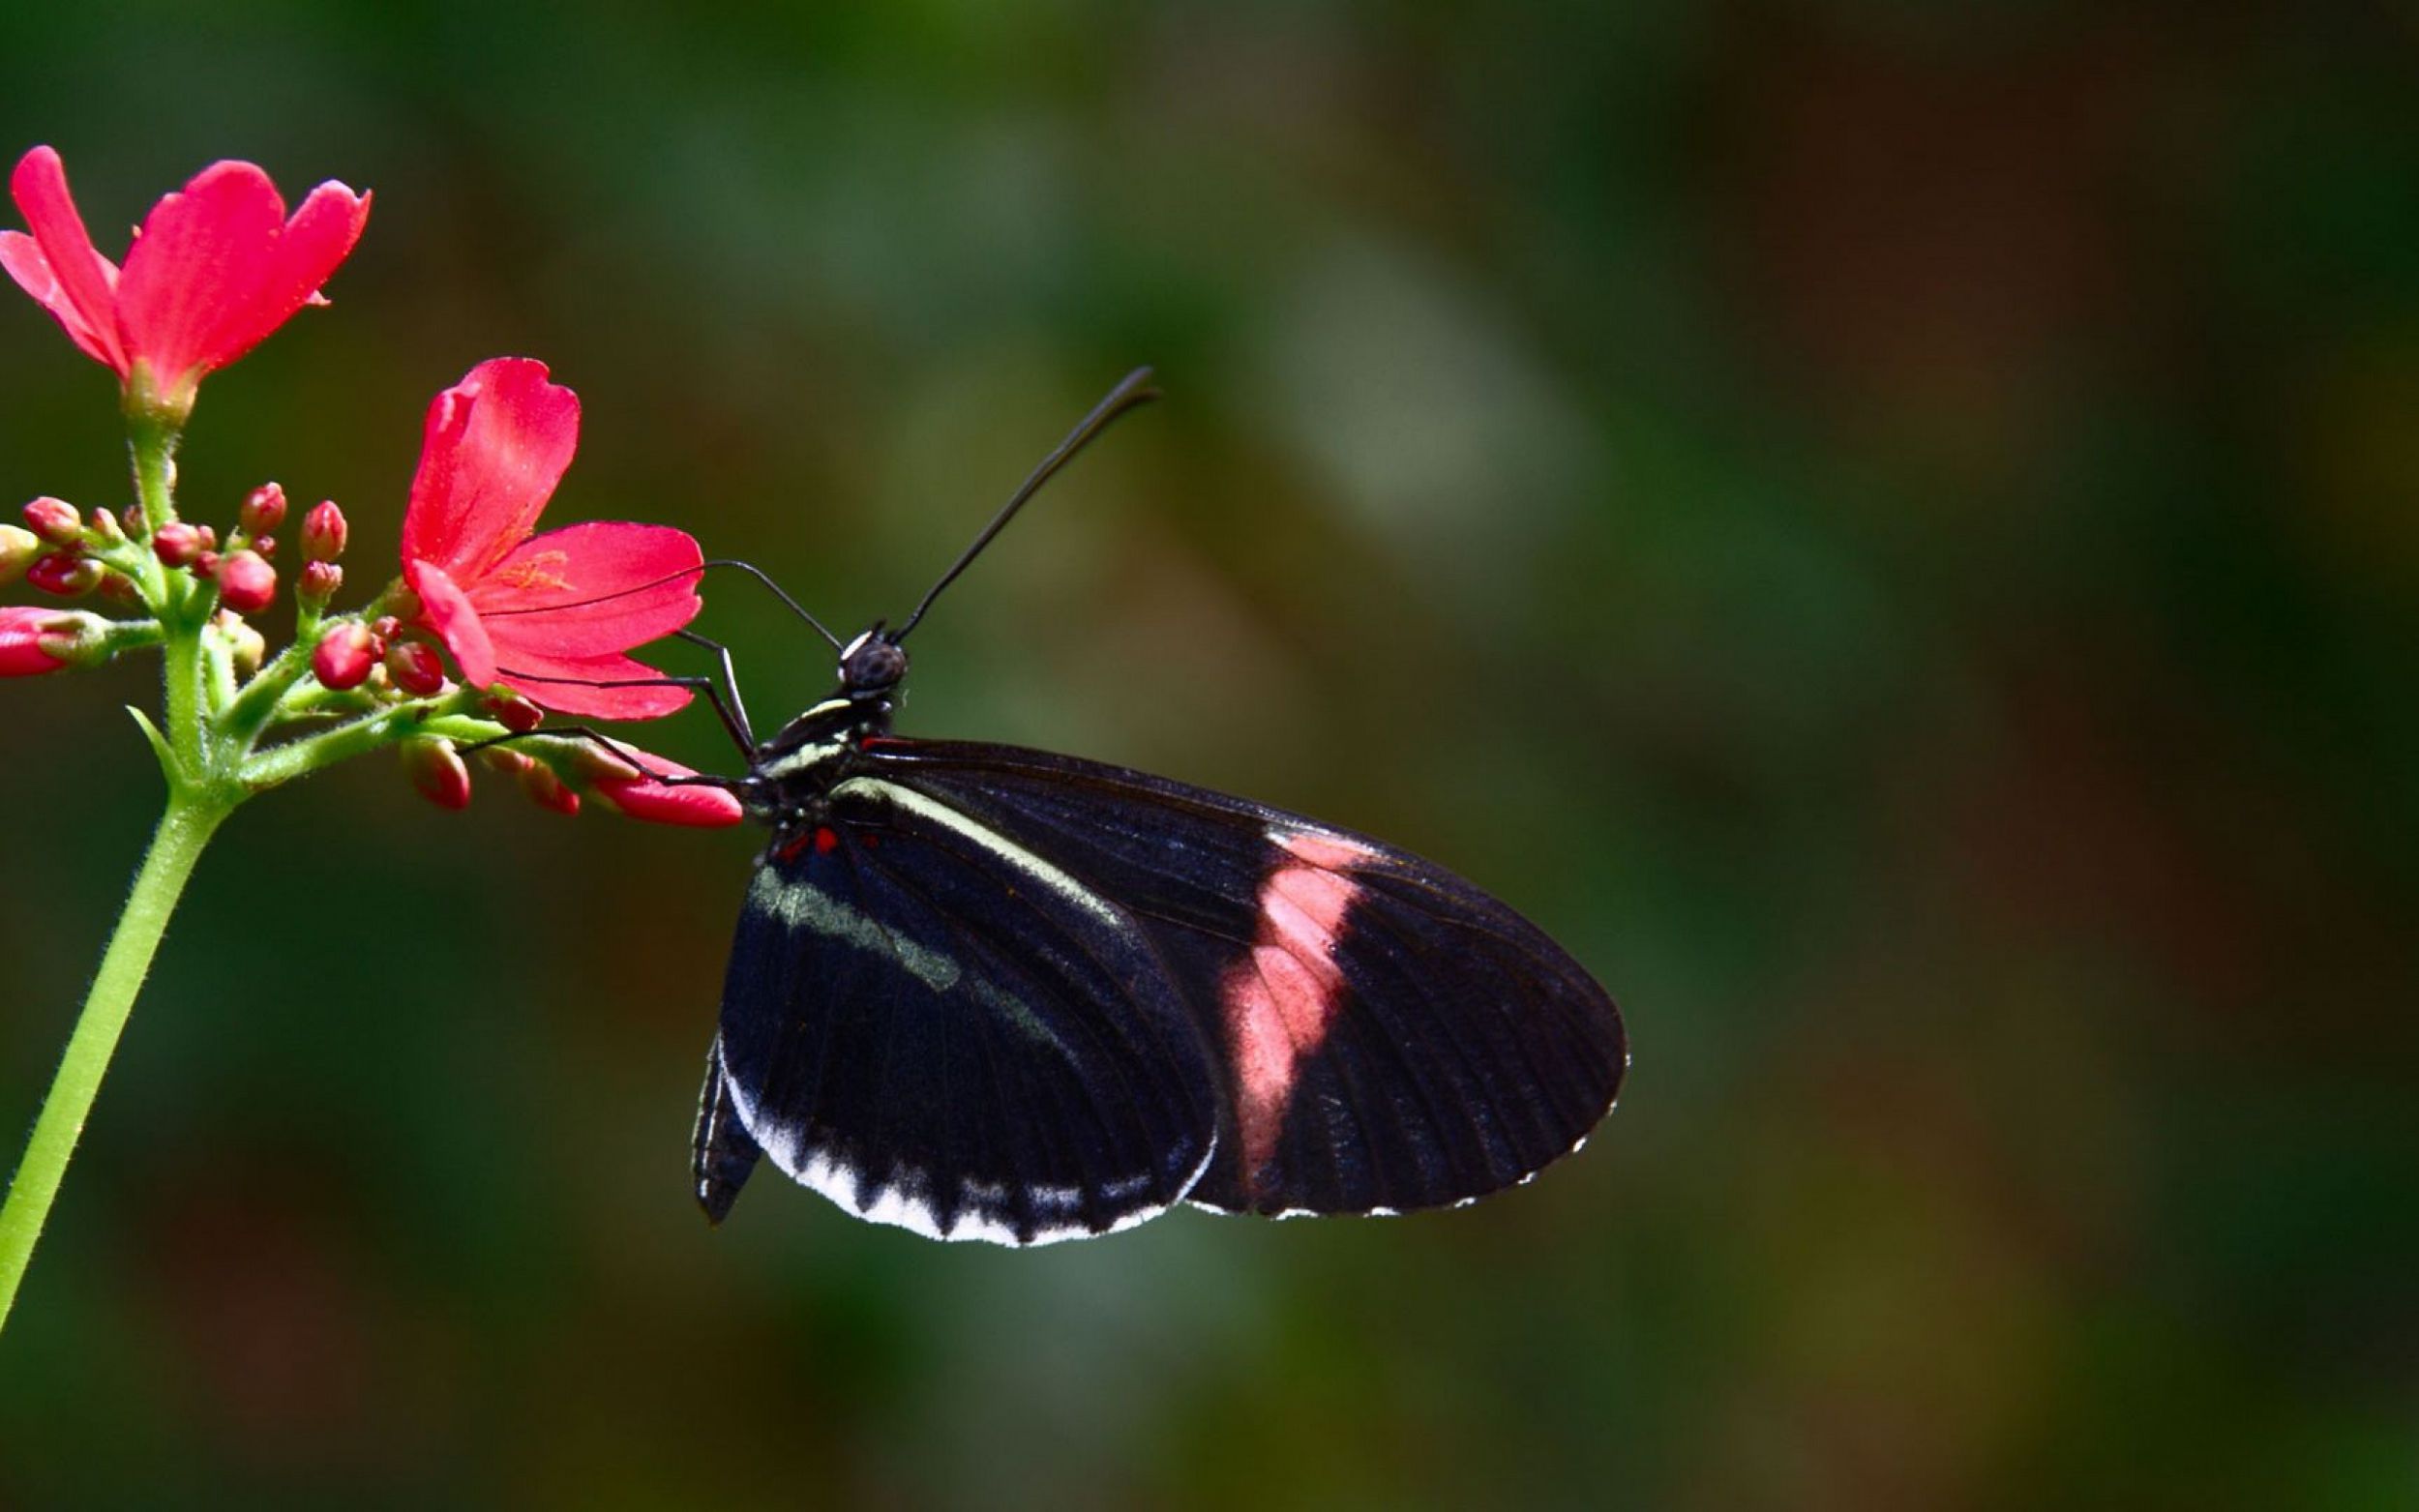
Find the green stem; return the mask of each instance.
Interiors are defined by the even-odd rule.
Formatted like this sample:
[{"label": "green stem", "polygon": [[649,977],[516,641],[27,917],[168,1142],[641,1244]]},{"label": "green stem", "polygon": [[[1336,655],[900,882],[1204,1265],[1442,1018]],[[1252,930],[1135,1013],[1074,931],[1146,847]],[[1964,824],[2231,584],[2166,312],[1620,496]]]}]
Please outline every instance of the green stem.
[{"label": "green stem", "polygon": [[0,1326],[4,1323],[74,1150],[140,987],[177,902],[206,844],[230,809],[172,788],[169,803],[115,929],[0,1211]]}]

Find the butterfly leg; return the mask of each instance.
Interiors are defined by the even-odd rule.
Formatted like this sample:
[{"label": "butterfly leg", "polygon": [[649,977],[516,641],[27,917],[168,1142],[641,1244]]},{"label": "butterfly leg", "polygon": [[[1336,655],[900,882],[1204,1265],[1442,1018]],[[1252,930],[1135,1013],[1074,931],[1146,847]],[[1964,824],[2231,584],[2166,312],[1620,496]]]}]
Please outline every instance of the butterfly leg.
[{"label": "butterfly leg", "polygon": [[718,712],[725,712],[725,723],[739,740],[743,754],[753,759],[757,750],[752,725],[737,683],[734,665],[729,648],[722,643],[685,629],[673,632],[678,638],[710,651],[716,658],[720,675],[720,693],[728,701],[727,712],[718,701]]},{"label": "butterfly leg", "polygon": [[462,746],[459,751],[466,756],[488,749],[533,738],[584,739],[600,747],[649,781],[663,786],[712,786],[734,792],[745,786],[748,779],[700,773],[682,775],[661,772],[649,765],[643,755],[596,729],[582,726],[561,726],[513,732]]},{"label": "butterfly leg", "polygon": [[597,689],[650,687],[678,687],[705,696],[741,755],[753,760],[757,750],[743,709],[734,709],[714,678],[702,675],[672,676],[626,679],[588,679],[543,676],[500,668],[499,673],[515,682],[565,684]]}]

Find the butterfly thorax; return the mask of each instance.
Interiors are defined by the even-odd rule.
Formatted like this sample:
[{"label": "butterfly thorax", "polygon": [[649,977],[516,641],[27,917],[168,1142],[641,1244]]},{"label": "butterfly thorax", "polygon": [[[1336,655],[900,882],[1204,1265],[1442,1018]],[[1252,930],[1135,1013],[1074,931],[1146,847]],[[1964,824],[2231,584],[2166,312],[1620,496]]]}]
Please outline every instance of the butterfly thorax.
[{"label": "butterfly thorax", "polygon": [[880,623],[843,648],[840,665],[841,685],[833,695],[798,715],[758,749],[747,781],[738,793],[753,818],[780,829],[819,820],[824,796],[852,771],[861,741],[889,730],[898,686],[908,667],[906,652],[882,637]]}]

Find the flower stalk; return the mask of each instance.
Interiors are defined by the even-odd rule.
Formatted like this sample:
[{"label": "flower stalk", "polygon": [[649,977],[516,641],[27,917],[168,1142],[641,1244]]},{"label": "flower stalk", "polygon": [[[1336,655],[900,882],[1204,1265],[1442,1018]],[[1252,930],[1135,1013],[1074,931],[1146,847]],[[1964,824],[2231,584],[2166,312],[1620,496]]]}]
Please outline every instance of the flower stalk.
[{"label": "flower stalk", "polygon": [[[494,359],[438,397],[406,513],[400,573],[361,611],[334,611],[349,527],[334,501],[314,506],[297,526],[303,567],[286,580],[296,608],[296,638],[275,654],[252,620],[281,590],[275,536],[289,515],[284,489],[271,482],[253,489],[225,531],[179,517],[176,452],[199,384],[310,303],[359,235],[369,196],[322,184],[289,221],[269,178],[251,164],[218,163],[157,206],[121,271],[90,245],[55,153],[39,147],[19,163],[11,188],[32,232],[0,231],[0,268],[49,311],[79,348],[119,374],[135,504],[123,517],[44,495],[24,507],[27,528],[0,524],[0,578],[56,598],[95,593],[129,618],[54,606],[0,607],[0,678],[49,675],[156,647],[164,667],[161,721],[134,714],[163,769],[166,806],[0,1208],[0,1326],[6,1319],[167,923],[212,835],[251,796],[381,748],[398,748],[414,786],[440,808],[463,809],[472,798],[467,754],[494,755],[534,803],[569,815],[589,790],[611,811],[660,822],[710,826],[739,821],[737,801],[710,785],[661,789],[636,761],[600,762],[581,739],[536,735],[503,758],[500,743],[533,735],[546,706],[601,718],[655,718],[687,702],[683,687],[612,685],[654,670],[624,653],[681,628],[696,614],[697,542],[671,527],[596,522],[537,535],[534,524],[577,447],[578,399],[528,359]],[[445,596],[434,610],[415,591],[423,582]],[[516,693],[516,670],[538,685]]]},{"label": "flower stalk", "polygon": [[4,1325],[111,1058],[170,918],[207,842],[232,809],[206,797],[174,790],[113,933],[0,1210],[0,1327]]}]

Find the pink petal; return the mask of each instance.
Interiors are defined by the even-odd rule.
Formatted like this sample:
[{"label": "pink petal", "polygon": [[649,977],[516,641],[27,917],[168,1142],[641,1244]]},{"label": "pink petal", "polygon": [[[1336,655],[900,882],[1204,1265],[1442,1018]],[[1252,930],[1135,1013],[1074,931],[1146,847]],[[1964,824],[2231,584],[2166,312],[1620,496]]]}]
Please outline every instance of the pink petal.
[{"label": "pink petal", "polygon": [[113,332],[106,336],[85,324],[80,313],[60,288],[47,259],[34,239],[20,232],[0,232],[0,267],[52,315],[80,349],[105,365],[115,367]]},{"label": "pink petal", "polygon": [[83,350],[125,375],[132,365],[118,338],[115,291],[119,270],[95,249],[72,198],[58,153],[46,146],[38,146],[22,157],[12,176],[12,194],[27,222],[44,275],[39,281],[28,279],[36,263],[13,248],[4,258],[10,275],[47,310]]},{"label": "pink petal", "polygon": [[222,162],[205,168],[181,191],[163,197],[147,217],[129,253],[119,288],[119,327],[129,362],[145,363],[162,391],[171,392],[222,361],[229,330],[258,299],[286,210],[266,172],[249,163]]},{"label": "pink petal", "polygon": [[546,365],[527,359],[500,358],[482,363],[433,400],[428,416],[422,455],[409,496],[402,542],[404,560],[435,562],[461,583],[474,583],[527,538],[577,448],[580,404],[572,390],[549,382]]},{"label": "pink petal", "polygon": [[538,651],[505,650],[499,646],[499,681],[537,703],[558,712],[613,720],[656,719],[676,712],[691,702],[691,694],[685,688],[662,686],[595,687],[596,682],[659,683],[665,675],[657,668],[621,655],[569,657]]},{"label": "pink petal", "polygon": [[406,560],[403,573],[408,583],[424,606],[421,620],[444,641],[468,686],[485,689],[496,680],[496,656],[489,634],[467,597],[443,569],[431,563]]},{"label": "pink petal", "polygon": [[328,303],[317,291],[355,246],[366,224],[371,199],[333,180],[316,188],[277,236],[262,264],[258,282],[247,303],[227,311],[201,364],[213,370],[234,361],[276,330],[305,305]]},{"label": "pink petal", "polygon": [[703,555],[693,537],[671,527],[617,522],[588,522],[544,533],[523,544],[467,591],[507,662],[518,649],[575,657],[617,652],[657,639],[688,624],[702,608],[696,586]]},{"label": "pink petal", "polygon": [[[745,813],[735,796],[726,789],[709,786],[666,786],[642,775],[627,779],[600,778],[593,781],[592,788],[601,803],[626,816],[649,821],[698,827],[723,827],[739,823]],[[623,747],[657,776],[694,776],[692,770],[665,758]]]}]

